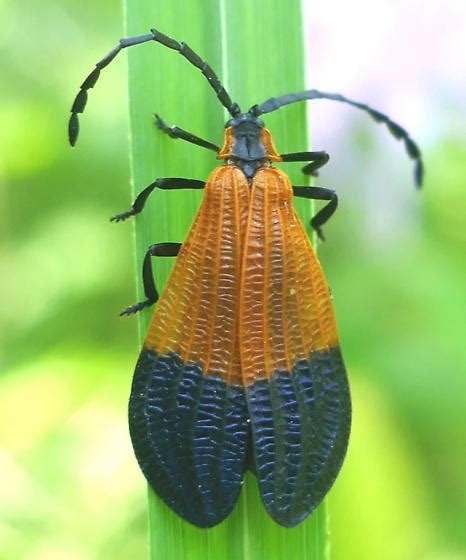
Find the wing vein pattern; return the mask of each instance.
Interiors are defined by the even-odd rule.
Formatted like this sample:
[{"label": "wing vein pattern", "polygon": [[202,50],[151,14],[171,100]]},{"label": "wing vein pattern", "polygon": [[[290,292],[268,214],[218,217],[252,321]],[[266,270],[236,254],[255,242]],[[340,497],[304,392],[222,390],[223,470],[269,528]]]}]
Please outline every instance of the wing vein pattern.
[{"label": "wing vein pattern", "polygon": [[207,181],[203,200],[156,308],[135,371],[129,405],[130,432],[137,459],[149,483],[163,500],[183,518],[198,526],[207,527],[217,524],[230,513],[238,497],[245,468],[248,427],[246,406],[239,362],[238,309],[243,243],[249,200],[249,186],[243,174],[236,167],[223,165],[214,170]]},{"label": "wing vein pattern", "polygon": [[250,185],[241,170],[233,165],[223,165],[213,171],[206,184],[204,198],[157,306],[136,367],[129,406],[130,432],[137,459],[150,485],[175,512],[197,526],[211,527],[229,515],[237,500],[246,466],[252,459],[247,453],[248,442],[252,442],[253,460],[265,507],[277,522],[289,528],[298,524],[319,504],[336,478],[346,452],[351,418],[350,398],[345,369],[340,353],[330,294],[322,270],[292,203],[293,192],[288,178],[276,168],[259,168]]},{"label": "wing vein pattern", "polygon": [[350,398],[345,369],[340,353],[331,297],[319,263],[304,229],[292,205],[292,188],[287,177],[276,168],[263,168],[258,171],[253,179],[243,258],[240,300],[240,360],[251,425],[256,468],[263,500],[268,512],[278,523],[289,527],[297,525],[318,505],[334,481],[343,461],[348,441],[351,415]]}]

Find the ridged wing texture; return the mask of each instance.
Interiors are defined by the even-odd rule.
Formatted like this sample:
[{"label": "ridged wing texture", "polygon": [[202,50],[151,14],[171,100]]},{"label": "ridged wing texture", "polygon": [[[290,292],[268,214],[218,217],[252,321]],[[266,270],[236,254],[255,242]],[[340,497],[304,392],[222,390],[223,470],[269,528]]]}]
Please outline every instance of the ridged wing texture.
[{"label": "ridged wing texture", "polygon": [[293,526],[301,522],[319,503],[332,485],[345,456],[351,421],[350,397],[344,365],[339,351],[337,334],[330,294],[318,260],[292,204],[292,189],[287,177],[277,169],[266,168],[258,171],[253,181],[244,249],[240,301],[240,345],[241,365],[251,423],[257,473],[265,506],[272,517],[283,526]]},{"label": "ridged wing texture", "polygon": [[207,527],[219,523],[233,508],[239,493],[244,472],[248,428],[246,407],[240,372],[238,340],[238,312],[242,254],[249,199],[249,187],[244,175],[233,166],[221,166],[212,173],[207,182],[203,201],[186,240],[183,244],[169,279],[156,308],[135,372],[129,407],[130,432],[137,459],[149,483],[161,498],[184,519],[198,526]]},{"label": "ridged wing texture", "polygon": [[235,167],[223,165],[214,170],[206,183],[203,201],[177,259],[162,296],[159,301],[146,337],[145,345],[159,353],[176,352],[185,360],[200,364],[207,375],[217,375],[232,384],[242,384],[237,343],[238,299],[245,229],[248,211],[249,187],[246,179],[241,171]]}]

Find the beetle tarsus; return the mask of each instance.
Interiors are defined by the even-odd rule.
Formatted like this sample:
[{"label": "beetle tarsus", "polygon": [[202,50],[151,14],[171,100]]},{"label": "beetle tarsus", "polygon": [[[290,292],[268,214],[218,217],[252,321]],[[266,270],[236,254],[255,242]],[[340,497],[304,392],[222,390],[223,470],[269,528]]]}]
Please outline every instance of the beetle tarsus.
[{"label": "beetle tarsus", "polygon": [[129,306],[118,315],[123,316],[129,316],[137,313],[141,311],[141,310],[154,304],[155,302],[148,299],[141,302],[139,302],[133,305]]},{"label": "beetle tarsus", "polygon": [[325,237],[321,228],[322,227],[316,226],[313,224],[313,220],[311,220],[311,226],[314,230],[318,238],[321,242],[323,242],[325,241]]},{"label": "beetle tarsus", "polygon": [[110,218],[110,221],[115,223],[119,222],[124,221],[130,217],[135,215],[134,209],[132,209],[118,214]]}]

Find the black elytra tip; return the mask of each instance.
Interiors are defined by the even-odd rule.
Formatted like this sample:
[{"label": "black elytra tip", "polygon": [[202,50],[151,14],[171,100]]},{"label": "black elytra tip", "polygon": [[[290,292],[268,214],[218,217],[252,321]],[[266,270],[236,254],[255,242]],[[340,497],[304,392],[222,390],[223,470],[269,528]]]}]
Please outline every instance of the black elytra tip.
[{"label": "black elytra tip", "polygon": [[259,380],[245,389],[251,423],[257,475],[264,504],[271,517],[278,523],[286,527],[293,527],[302,522],[317,506],[326,495],[336,478],[346,454],[351,422],[351,404],[348,382],[339,347],[312,352],[307,360],[303,359],[296,362],[291,371],[277,371],[268,379]]},{"label": "black elytra tip", "polygon": [[129,405],[129,421],[131,437],[136,457],[147,480],[156,493],[182,518],[199,527],[211,527],[222,521],[232,510],[238,498],[246,465],[246,451],[249,428],[243,387],[230,386],[218,376],[204,374],[200,365],[190,362],[185,363],[177,353],[160,355],[148,348],[143,348],[136,366]]},{"label": "black elytra tip", "polygon": [[298,360],[290,371],[277,371],[268,380],[259,380],[246,388],[229,386],[223,379],[212,375],[204,375],[201,366],[191,362],[184,362],[177,353],[159,354],[148,348],[143,348],[136,367],[129,405],[130,432],[136,456],[146,479],[157,494],[182,518],[199,527],[211,527],[219,523],[231,512],[238,498],[245,470],[249,468],[256,474],[265,507],[272,518],[283,527],[293,527],[302,522],[320,503],[331,487],[340,469],[346,453],[351,423],[351,402],[346,374],[339,347],[312,352],[307,360]]}]

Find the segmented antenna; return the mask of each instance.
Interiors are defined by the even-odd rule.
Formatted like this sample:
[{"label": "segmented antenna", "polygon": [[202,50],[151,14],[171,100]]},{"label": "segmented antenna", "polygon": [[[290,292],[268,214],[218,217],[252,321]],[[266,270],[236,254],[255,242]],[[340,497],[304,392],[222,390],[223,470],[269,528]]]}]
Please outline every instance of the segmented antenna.
[{"label": "segmented antenna", "polygon": [[208,63],[204,61],[184,42],[179,43],[173,39],[161,33],[155,29],[151,29],[150,34],[121,39],[118,45],[113,49],[101,60],[97,63],[95,67],[80,86],[80,90],[77,95],[72,106],[68,129],[69,133],[69,141],[72,147],[75,145],[79,134],[79,119],[78,115],[84,111],[88,97],[88,90],[94,87],[100,75],[101,70],[108,66],[121,50],[125,48],[151,41],[157,42],[171,49],[178,51],[190,63],[201,71],[216,94],[221,103],[229,112],[234,117],[241,112],[239,106],[233,102],[217,76]]},{"label": "segmented antenna", "polygon": [[415,163],[414,177],[416,186],[421,188],[423,177],[423,164],[420,149],[410,136],[406,130],[392,120],[386,115],[373,109],[368,105],[354,101],[338,93],[328,93],[313,89],[300,92],[288,94],[275,98],[271,98],[262,103],[251,108],[250,112],[257,116],[274,111],[285,105],[305,100],[322,99],[327,99],[345,103],[360,109],[368,113],[376,122],[385,124],[392,135],[398,140],[402,140],[408,155]]}]

